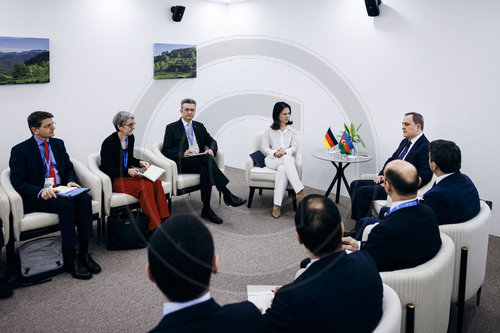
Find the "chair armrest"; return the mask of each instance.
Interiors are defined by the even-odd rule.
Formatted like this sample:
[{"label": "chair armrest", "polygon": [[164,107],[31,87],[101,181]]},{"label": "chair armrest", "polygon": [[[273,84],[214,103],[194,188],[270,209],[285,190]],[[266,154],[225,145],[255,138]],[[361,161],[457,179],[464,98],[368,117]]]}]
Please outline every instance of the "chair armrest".
[{"label": "chair armrest", "polygon": [[360,179],[365,180],[372,180],[378,175],[376,174],[362,174],[360,177]]},{"label": "chair armrest", "polygon": [[245,177],[247,185],[249,184],[250,180],[250,171],[253,167],[254,166],[254,162],[251,157],[247,157],[245,165]]},{"label": "chair armrest", "polygon": [[224,152],[222,150],[218,150],[216,155],[215,158],[216,163],[221,170],[225,170],[224,157]]},{"label": "chair armrest", "polygon": [[[160,166],[166,170],[169,175],[167,173],[167,179],[171,178],[172,186],[172,193],[175,195],[177,192],[177,185],[178,173],[177,164],[172,160],[163,155],[161,151],[162,146],[162,142],[157,142],[152,145],[151,151],[156,158]],[[167,165],[171,166],[167,171]]]},{"label": "chair armrest", "polygon": [[4,238],[4,243],[7,244],[9,240],[10,224],[10,203],[7,195],[3,189],[1,185],[0,188],[0,218],[2,221],[2,226],[3,224],[2,230]]},{"label": "chair armrest", "polygon": [[1,175],[0,182],[9,200],[10,204],[10,209],[12,216],[12,225],[14,237],[15,241],[19,241],[20,229],[20,222],[24,216],[23,203],[22,198],[12,185],[10,181],[10,169],[8,168],[3,171]]},{"label": "chair armrest", "polygon": [[102,188],[101,179],[81,162],[75,159],[71,158],[71,161],[73,165],[78,178],[82,186],[91,189],[89,193],[94,201],[98,201],[101,205],[102,199]]},{"label": "chair armrest", "polygon": [[98,163],[100,163],[100,153],[93,153],[88,156],[88,165],[89,170],[95,174],[101,181],[103,197],[102,195],[102,201],[104,205],[104,214],[109,216],[110,212],[110,204],[112,193],[112,185],[110,177],[100,170]]},{"label": "chair armrest", "polygon": [[[162,181],[172,183],[172,166],[170,162],[157,156],[154,152],[146,148],[142,148],[141,154],[138,154],[141,160],[143,160],[159,167],[166,171],[158,178]],[[136,147],[137,150],[140,147]]]}]

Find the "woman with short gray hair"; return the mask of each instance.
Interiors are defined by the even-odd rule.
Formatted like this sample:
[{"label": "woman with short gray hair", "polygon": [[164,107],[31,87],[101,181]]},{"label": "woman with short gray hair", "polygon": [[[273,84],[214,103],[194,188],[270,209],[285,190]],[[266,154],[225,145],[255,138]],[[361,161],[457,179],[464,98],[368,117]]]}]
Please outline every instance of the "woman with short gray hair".
[{"label": "woman with short gray hair", "polygon": [[138,168],[148,169],[149,163],[138,159],[133,156],[135,139],[132,133],[136,125],[133,114],[125,111],[120,111],[113,118],[113,124],[116,131],[107,137],[102,144],[100,153],[101,159],[100,169],[110,177],[112,181],[113,192],[125,193],[133,196],[139,199],[140,206],[144,213],[150,217],[148,230],[152,232],[163,220],[169,216],[169,211],[167,202],[161,180],[157,179],[154,183],[142,177]]}]

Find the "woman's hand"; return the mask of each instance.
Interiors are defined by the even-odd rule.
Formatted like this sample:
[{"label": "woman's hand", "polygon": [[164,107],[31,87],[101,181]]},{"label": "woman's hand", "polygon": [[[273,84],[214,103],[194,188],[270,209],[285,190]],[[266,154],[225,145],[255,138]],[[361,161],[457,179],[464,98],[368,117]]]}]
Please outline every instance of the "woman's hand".
[{"label": "woman's hand", "polygon": [[286,153],[286,152],[281,146],[274,154],[275,157],[279,158],[287,154]]},{"label": "woman's hand", "polygon": [[146,171],[149,168],[150,164],[148,162],[144,161],[141,160],[139,163],[141,167],[145,169]]},{"label": "woman's hand", "polygon": [[133,178],[139,177],[143,177],[142,176],[138,170],[134,168],[129,168],[128,171],[129,176]]}]

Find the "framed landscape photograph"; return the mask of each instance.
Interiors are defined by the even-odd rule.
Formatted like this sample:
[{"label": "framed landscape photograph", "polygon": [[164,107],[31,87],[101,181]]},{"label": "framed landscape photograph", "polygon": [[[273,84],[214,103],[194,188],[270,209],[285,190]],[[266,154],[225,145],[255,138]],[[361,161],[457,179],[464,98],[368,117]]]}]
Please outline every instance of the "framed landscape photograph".
[{"label": "framed landscape photograph", "polygon": [[0,85],[15,84],[42,83],[46,83],[50,81],[50,66],[49,39],[41,38],[26,38],[0,37]]},{"label": "framed landscape photograph", "polygon": [[166,44],[154,43],[154,79],[166,79],[189,78],[196,78],[196,45],[172,44]]}]

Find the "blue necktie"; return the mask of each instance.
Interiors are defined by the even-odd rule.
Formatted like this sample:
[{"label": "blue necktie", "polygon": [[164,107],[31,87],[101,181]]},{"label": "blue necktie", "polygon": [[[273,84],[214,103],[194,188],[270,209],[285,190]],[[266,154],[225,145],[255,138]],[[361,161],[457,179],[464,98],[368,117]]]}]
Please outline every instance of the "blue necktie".
[{"label": "blue necktie", "polygon": [[404,148],[398,157],[399,160],[403,160],[407,153],[411,145],[411,141],[409,139],[408,141]]}]

